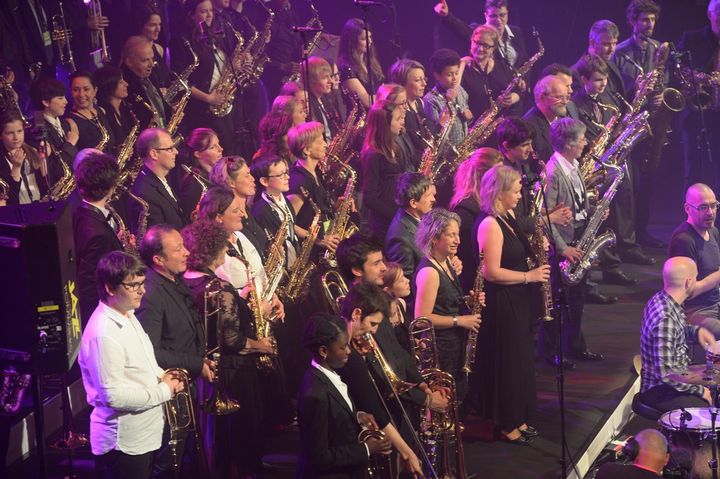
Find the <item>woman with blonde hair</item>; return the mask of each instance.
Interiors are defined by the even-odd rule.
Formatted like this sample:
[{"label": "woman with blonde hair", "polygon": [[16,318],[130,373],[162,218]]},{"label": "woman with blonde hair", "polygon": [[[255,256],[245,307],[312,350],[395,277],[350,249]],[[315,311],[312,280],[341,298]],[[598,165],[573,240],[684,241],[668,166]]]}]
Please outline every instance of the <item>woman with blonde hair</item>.
[{"label": "woman with blonde hair", "polygon": [[527,424],[536,405],[533,328],[536,316],[531,310],[531,283],[548,282],[550,270],[548,265],[530,269],[526,260],[533,254],[527,238],[520,230],[514,218],[513,210],[521,197],[520,174],[510,166],[496,165],[486,172],[482,179],[480,199],[482,211],[487,215],[478,227],[477,238],[479,249],[483,256],[484,289],[486,293],[486,306],[482,312],[483,324],[478,336],[477,355],[467,402],[482,416],[493,421],[503,439],[518,445],[528,445],[539,432]]},{"label": "woman with blonde hair", "polygon": [[458,215],[461,219],[460,236],[461,244],[467,246],[458,250],[458,255],[464,266],[460,275],[460,281],[464,291],[469,291],[472,287],[474,281],[479,260],[475,233],[479,222],[484,216],[481,211],[480,204],[480,191],[482,177],[490,168],[502,162],[502,154],[494,148],[482,147],[477,150],[466,160],[459,165],[454,176],[454,194],[449,204],[449,209]]}]

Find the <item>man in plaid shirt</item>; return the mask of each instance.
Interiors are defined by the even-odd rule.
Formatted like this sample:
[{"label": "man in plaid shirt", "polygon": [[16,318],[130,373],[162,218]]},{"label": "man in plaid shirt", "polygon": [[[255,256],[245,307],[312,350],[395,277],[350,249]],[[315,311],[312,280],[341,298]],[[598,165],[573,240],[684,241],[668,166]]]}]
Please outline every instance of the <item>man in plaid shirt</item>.
[{"label": "man in plaid shirt", "polygon": [[672,257],[665,262],[663,270],[664,289],[653,296],[648,302],[643,315],[641,338],[642,371],[641,376],[641,398],[644,403],[664,412],[680,408],[703,407],[711,402],[710,390],[704,386],[679,383],[666,378],[668,374],[685,370],[690,363],[687,342],[696,340],[705,349],[715,345],[715,338],[712,333],[701,327],[687,324],[682,304],[687,299],[717,286],[720,278],[720,272],[713,273],[700,282],[696,281],[697,269],[695,262],[688,257]]}]

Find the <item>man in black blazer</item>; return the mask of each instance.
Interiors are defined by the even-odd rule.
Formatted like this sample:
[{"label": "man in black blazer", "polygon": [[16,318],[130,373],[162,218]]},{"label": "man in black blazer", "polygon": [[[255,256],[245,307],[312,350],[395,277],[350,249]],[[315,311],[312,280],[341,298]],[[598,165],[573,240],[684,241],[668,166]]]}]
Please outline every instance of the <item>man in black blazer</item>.
[{"label": "man in black blazer", "polygon": [[[156,225],[147,231],[139,248],[140,257],[148,267],[145,283],[146,292],[142,299],[142,303],[135,313],[153,345],[158,364],[164,369],[179,368],[187,370],[193,379],[201,377],[209,381],[213,380],[212,363],[205,358],[205,339],[201,315],[195,306],[194,295],[179,276],[187,269],[188,251],[184,248],[182,236],[176,229],[167,225]],[[161,449],[156,452],[153,477],[170,477],[170,451],[168,446],[169,432],[166,426]],[[177,448],[178,457],[182,457],[185,445],[186,434],[181,434]]]},{"label": "man in black blazer", "polygon": [[530,127],[533,134],[532,148],[537,154],[538,159],[547,163],[553,152],[550,140],[550,124],[557,118],[568,116],[567,104],[570,100],[567,87],[559,77],[553,75],[549,75],[540,79],[536,84],[533,91],[535,104],[523,117]]},{"label": "man in black blazer", "polygon": [[152,83],[150,79],[154,62],[153,46],[146,38],[138,36],[132,36],[125,42],[122,52],[122,67],[123,77],[128,84],[128,101],[132,105],[132,109],[140,122],[140,128],[148,128],[152,122],[157,122],[151,126],[165,128],[173,110],[164,100],[157,86]]},{"label": "man in black blazer", "polygon": [[119,224],[112,216],[108,202],[113,192],[119,176],[119,172],[116,161],[112,156],[99,152],[88,154],[75,171],[76,182],[82,201],[73,214],[73,227],[77,265],[77,280],[80,312],[83,326],[97,306],[99,300],[97,291],[96,272],[97,263],[101,257],[110,252],[123,250],[123,246],[118,237]]},{"label": "man in black blazer", "polygon": [[[508,63],[512,67],[519,68],[528,58],[527,51],[525,46],[524,33],[520,27],[508,25],[508,0],[487,0],[484,8],[485,24],[493,27],[501,33],[501,41],[497,49],[497,56]],[[435,12],[442,18],[444,23],[458,36],[469,43],[474,27],[465,23],[450,12],[447,0],[441,0],[435,7]]]},{"label": "man in black blazer", "polygon": [[[148,203],[147,227],[159,224],[167,224],[179,230],[183,228],[190,220],[177,202],[179,197],[167,181],[168,174],[175,166],[175,162],[178,152],[171,137],[165,130],[157,128],[143,130],[138,139],[136,145],[136,154],[144,160],[144,166],[138,175],[132,189],[133,193]],[[128,206],[133,232],[137,233],[141,207],[138,202],[131,199]]]}]

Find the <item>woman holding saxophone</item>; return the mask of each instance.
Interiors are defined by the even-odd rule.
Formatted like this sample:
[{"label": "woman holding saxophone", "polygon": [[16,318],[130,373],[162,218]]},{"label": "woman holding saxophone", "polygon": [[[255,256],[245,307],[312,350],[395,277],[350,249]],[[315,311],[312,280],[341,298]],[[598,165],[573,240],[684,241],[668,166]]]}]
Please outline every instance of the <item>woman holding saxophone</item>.
[{"label": "woman holding saxophone", "polygon": [[531,310],[531,283],[549,281],[550,268],[547,264],[530,270],[527,260],[533,253],[527,237],[518,227],[513,211],[521,197],[520,175],[514,168],[496,164],[482,178],[480,199],[482,211],[488,215],[480,224],[477,233],[479,249],[483,254],[483,274],[485,281],[486,305],[483,311],[483,325],[479,330],[476,361],[467,399],[469,405],[485,418],[492,419],[502,439],[517,445],[528,445],[539,432],[527,424],[536,403],[534,360],[533,324],[536,317]]},{"label": "woman holding saxophone", "polygon": [[188,249],[187,269],[182,278],[194,293],[196,306],[206,319],[205,327],[207,350],[218,348],[220,355],[216,380],[224,396],[241,404],[237,413],[217,417],[214,426],[213,446],[217,459],[215,470],[219,471],[221,477],[230,477],[233,464],[237,468],[240,476],[261,472],[262,468],[261,457],[263,450],[264,424],[263,420],[265,403],[255,362],[257,353],[273,354],[273,345],[270,338],[254,339],[252,313],[233,285],[219,278],[214,272],[225,262],[227,247],[227,231],[218,223],[204,219],[190,224],[182,230],[184,245]]},{"label": "woman holding saxophone", "polygon": [[108,146],[116,144],[113,131],[110,127],[106,114],[102,109],[96,107],[96,97],[98,90],[93,75],[87,72],[77,71],[70,76],[70,90],[73,106],[67,120],[71,127],[76,126],[79,133],[79,138],[75,146],[80,150],[86,148],[94,148],[104,151]]},{"label": "woman holding saxophone", "polygon": [[449,373],[455,378],[458,398],[464,398],[466,383],[462,369],[464,362],[465,345],[469,330],[479,331],[481,320],[478,314],[462,314],[468,310],[455,268],[451,264],[450,259],[457,254],[460,238],[459,234],[460,220],[458,215],[441,208],[434,208],[421,219],[416,235],[416,244],[425,256],[418,265],[415,280],[415,318],[428,317],[432,321],[435,332],[440,369]]},{"label": "woman holding saxophone", "polygon": [[[216,132],[209,128],[196,128],[190,132],[185,142],[187,154],[186,164],[183,168],[185,172],[180,183],[179,200],[182,211],[191,216],[198,204],[203,193],[210,184],[209,174],[213,167],[222,157],[223,150]],[[186,170],[186,165],[191,171]]]}]

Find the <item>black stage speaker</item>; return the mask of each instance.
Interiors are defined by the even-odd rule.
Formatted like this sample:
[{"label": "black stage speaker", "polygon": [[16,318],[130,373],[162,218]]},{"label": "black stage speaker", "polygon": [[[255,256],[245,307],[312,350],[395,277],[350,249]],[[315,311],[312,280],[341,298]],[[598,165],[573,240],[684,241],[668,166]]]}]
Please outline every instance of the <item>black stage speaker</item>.
[{"label": "black stage speaker", "polygon": [[67,373],[77,357],[82,333],[75,279],[76,269],[71,212],[67,202],[51,202],[14,206],[0,207],[0,348],[26,352],[32,355],[36,370],[43,374]]}]

